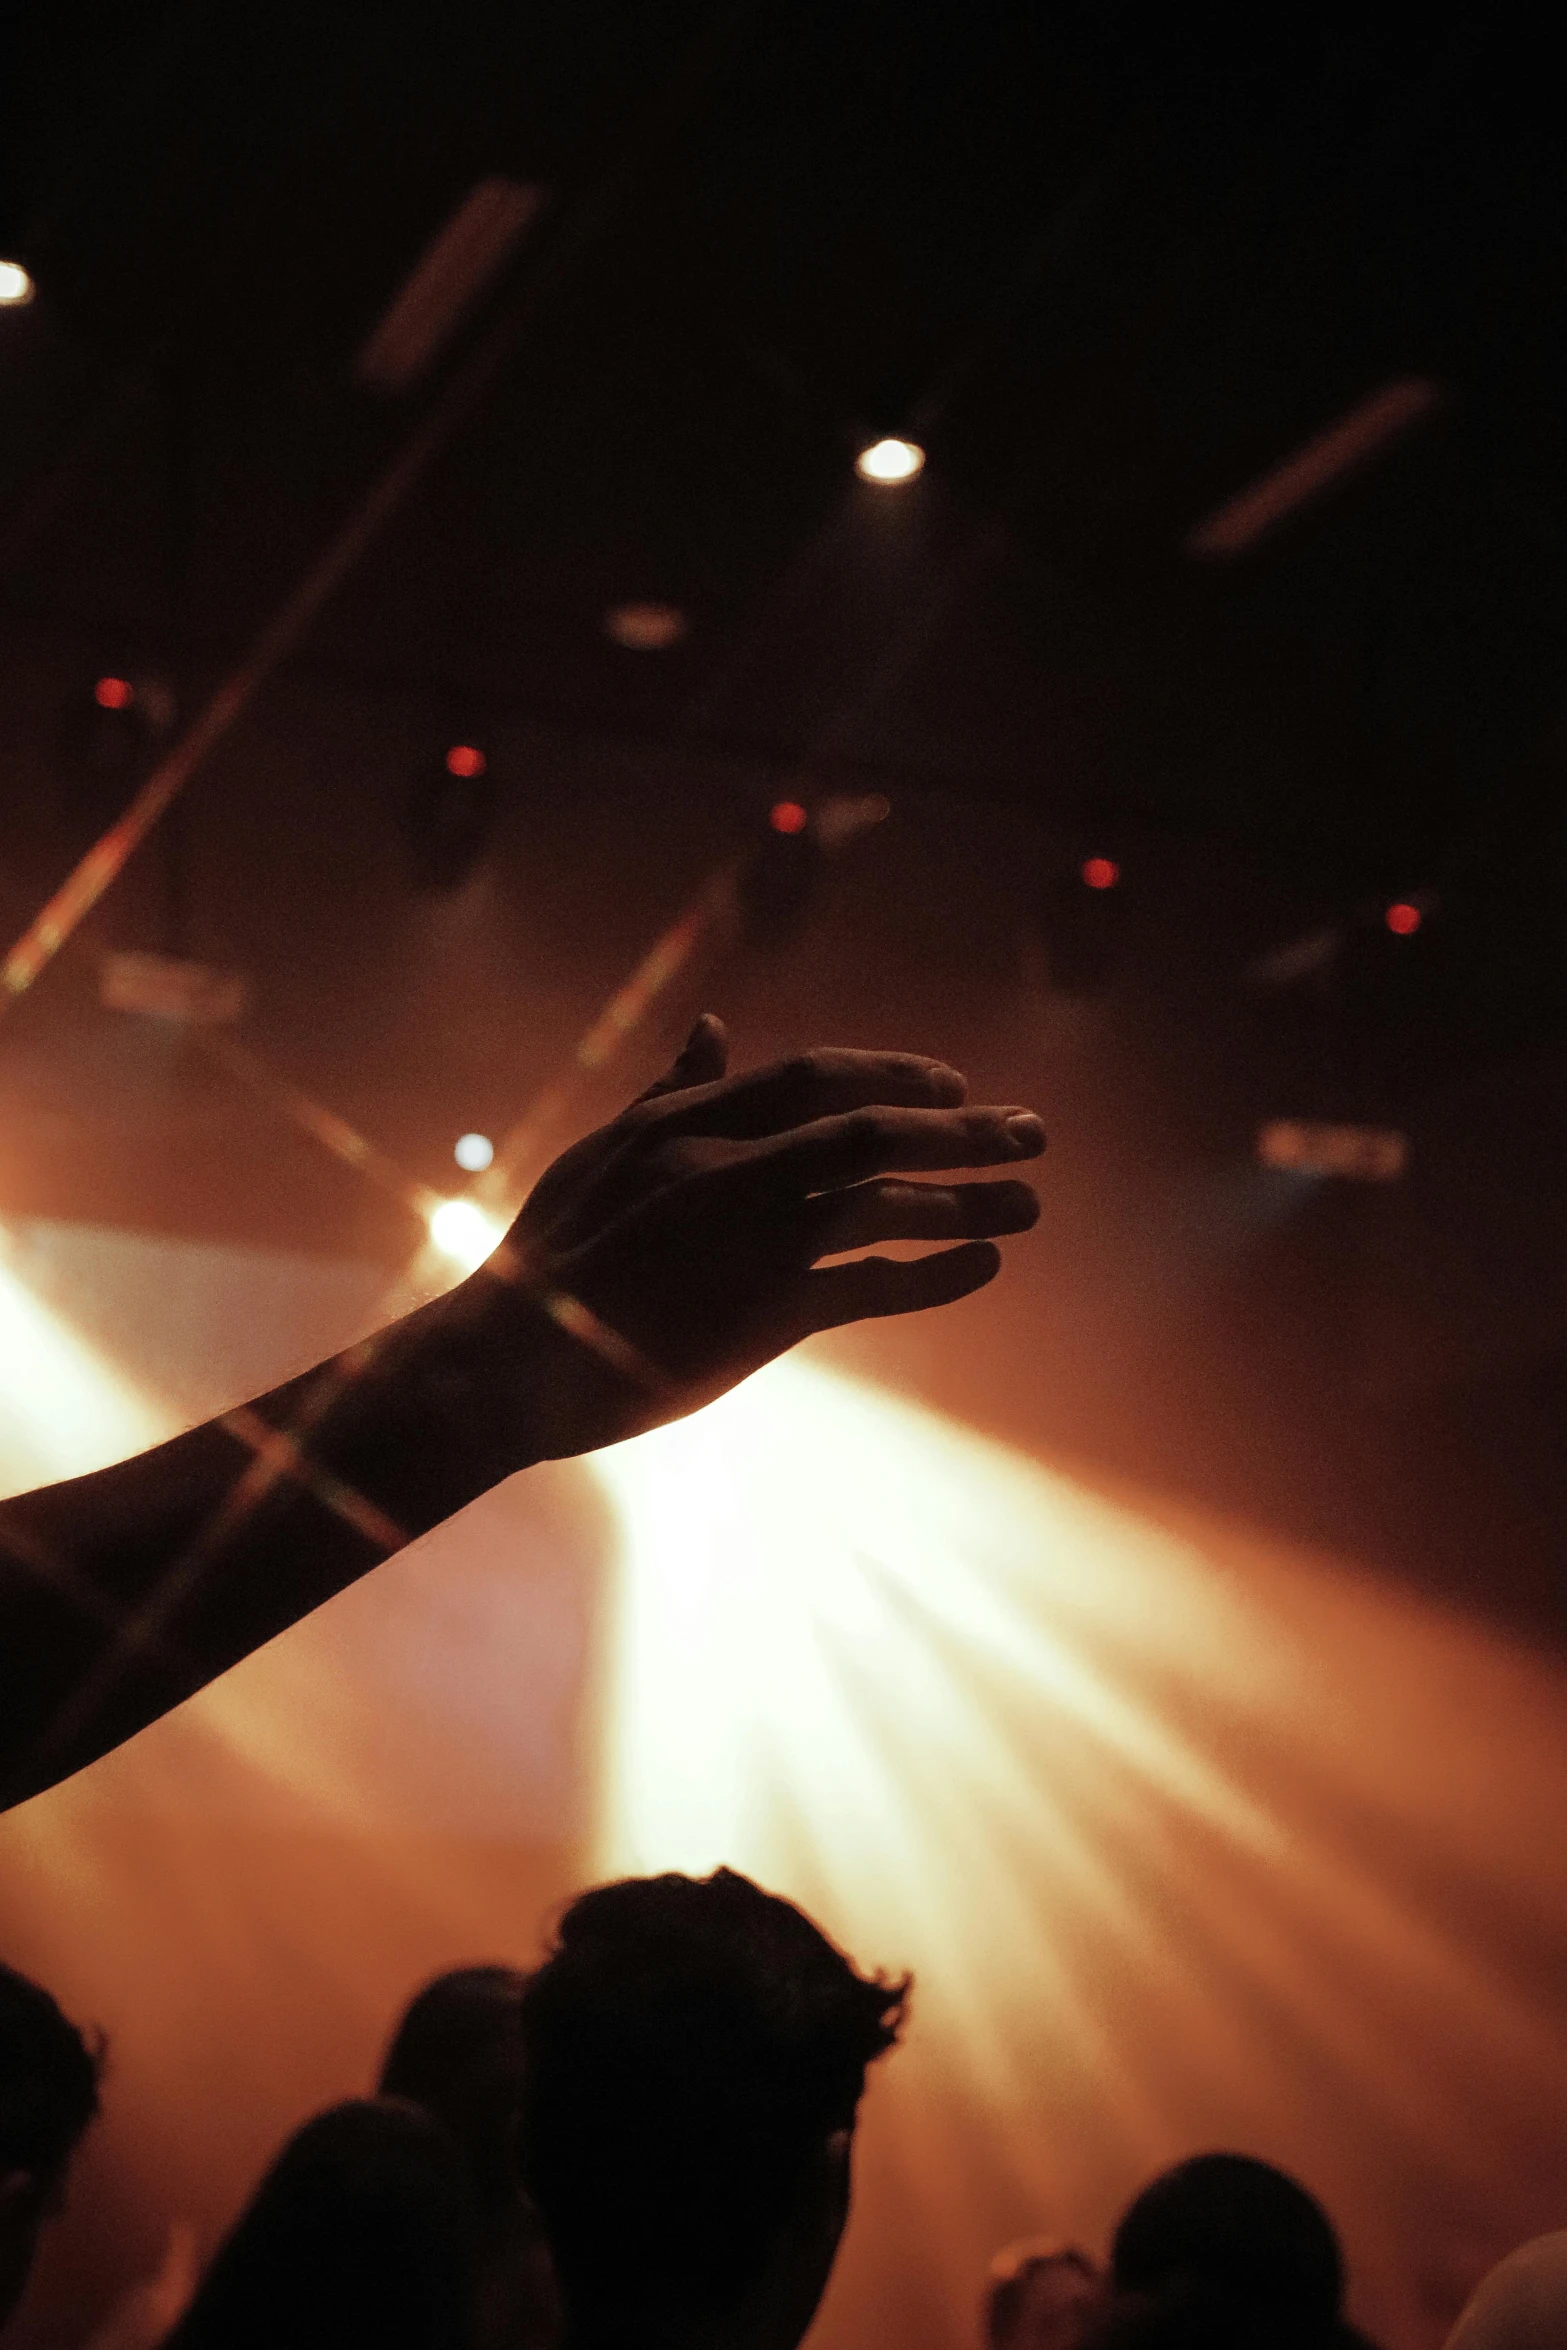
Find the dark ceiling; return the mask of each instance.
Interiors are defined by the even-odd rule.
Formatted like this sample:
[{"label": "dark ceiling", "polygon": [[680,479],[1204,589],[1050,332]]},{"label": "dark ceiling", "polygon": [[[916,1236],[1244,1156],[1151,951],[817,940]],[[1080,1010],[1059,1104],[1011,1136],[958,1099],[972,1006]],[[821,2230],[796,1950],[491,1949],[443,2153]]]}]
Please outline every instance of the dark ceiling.
[{"label": "dark ceiling", "polygon": [[[0,322],[0,473],[10,609],[90,626],[106,656],[221,662],[263,622],[382,466],[492,338],[488,382],[300,652],[324,671],[438,686],[463,710],[497,706],[653,744],[704,742],[780,763],[814,751],[840,767],[1247,843],[1368,886],[1411,887],[1542,855],[1567,574],[1561,422],[1567,211],[1547,54],[1496,11],[1255,12],[1217,37],[1203,12],[1153,32],[1130,10],[927,0],[780,5],[363,6],[296,0],[250,9],[59,0],[33,9],[9,91],[4,243],[31,263],[42,298]],[[549,188],[549,209],[485,304],[412,394],[379,401],[354,383],[353,356],[429,239],[476,181],[497,172]],[[1444,405],[1375,464],[1228,566],[1182,554],[1195,521],[1391,377],[1434,378]],[[916,430],[932,454],[926,479],[903,499],[846,489],[848,455],[866,430]],[[668,658],[629,655],[600,632],[604,608],[633,596],[676,602],[694,625]]]}]

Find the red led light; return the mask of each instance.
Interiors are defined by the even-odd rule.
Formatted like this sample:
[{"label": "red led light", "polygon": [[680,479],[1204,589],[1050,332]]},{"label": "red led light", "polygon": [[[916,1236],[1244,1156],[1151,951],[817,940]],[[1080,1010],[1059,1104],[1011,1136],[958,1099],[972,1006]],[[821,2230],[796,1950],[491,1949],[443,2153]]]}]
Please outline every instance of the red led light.
[{"label": "red led light", "polygon": [[1081,879],[1087,887],[1096,890],[1109,890],[1119,883],[1121,872],[1119,865],[1112,859],[1101,856],[1095,856],[1086,860],[1081,868]]},{"label": "red led light", "polygon": [[774,831],[787,835],[797,834],[804,830],[808,822],[808,811],[800,804],[790,801],[780,801],[771,808],[768,822]]},{"label": "red led light", "polygon": [[456,778],[469,779],[480,777],[487,771],[487,761],[485,755],[478,747],[470,744],[457,744],[448,750],[444,762],[447,772]]},{"label": "red led light", "polygon": [[120,710],[129,707],[134,699],[134,688],[130,681],[122,677],[107,675],[99,678],[93,688],[94,701],[102,708],[108,710]]},{"label": "red led light", "polygon": [[1411,936],[1421,928],[1422,914],[1419,907],[1410,902],[1400,901],[1387,906],[1384,918],[1388,930],[1398,936]]}]

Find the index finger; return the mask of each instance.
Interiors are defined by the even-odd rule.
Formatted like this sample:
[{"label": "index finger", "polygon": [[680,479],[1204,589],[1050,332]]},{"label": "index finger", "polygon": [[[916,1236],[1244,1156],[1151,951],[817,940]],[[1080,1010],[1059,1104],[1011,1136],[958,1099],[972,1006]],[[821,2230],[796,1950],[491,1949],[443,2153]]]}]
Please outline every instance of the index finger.
[{"label": "index finger", "polygon": [[1037,1115],[1021,1107],[936,1109],[879,1105],[820,1120],[759,1144],[740,1161],[741,1168],[768,1185],[810,1194],[894,1172],[946,1170],[1013,1163],[1040,1155],[1047,1139]]},{"label": "index finger", "polygon": [[740,1140],[762,1139],[877,1105],[917,1108],[952,1108],[964,1102],[967,1084],[961,1073],[936,1059],[905,1053],[882,1053],[840,1048],[823,1048],[713,1082],[672,1092],[640,1105],[649,1120],[667,1131]]}]

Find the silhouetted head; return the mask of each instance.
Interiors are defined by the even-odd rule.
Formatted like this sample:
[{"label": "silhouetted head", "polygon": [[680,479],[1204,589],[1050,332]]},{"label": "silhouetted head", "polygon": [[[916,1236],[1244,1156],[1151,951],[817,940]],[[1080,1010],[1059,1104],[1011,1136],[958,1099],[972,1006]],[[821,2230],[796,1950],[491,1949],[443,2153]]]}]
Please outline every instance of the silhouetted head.
[{"label": "silhouetted head", "polygon": [[528,1977],[500,1964],[457,1969],[437,1977],[416,1995],[401,2019],[383,2065],[377,2094],[417,2102],[441,2120],[470,2155],[481,2192],[510,2191],[517,2183],[517,2132],[524,2081],[521,2005]]},{"label": "silhouetted head", "polygon": [[0,1963],[0,2324],[4,2323],[19,2300],[31,2268],[41,2222],[59,2205],[71,2156],[97,2110],[101,2049],[91,2047],[45,1989]]},{"label": "silhouetted head", "polygon": [[794,2350],[820,2301],[848,2211],[851,2138],[868,2065],[895,2043],[909,1987],[865,1978],[798,1908],[724,1869],[702,1882],[676,1874],[609,1885],[582,1896],[563,1917],[554,1951],[523,1997],[529,2088],[522,2121],[526,2171],[553,2245],[574,2346],[626,2341],[661,2350],[695,2339],[749,2344],[752,2350]]},{"label": "silhouetted head", "polygon": [[1183,2296],[1217,2296],[1235,2312],[1238,2325],[1251,2313],[1273,2325],[1276,2338],[1288,2345],[1329,2342],[1342,2312],[1344,2264],[1334,2228],[1320,2205],[1297,2181],[1265,2162],[1240,2154],[1214,2153],[1191,2158],[1160,2175],[1135,2198],[1116,2228],[1110,2266],[1117,2289],[1180,2304]]},{"label": "silhouetted head", "polygon": [[412,2001],[398,2026],[382,2070],[378,2093],[418,2103],[445,2125],[468,2158],[479,2209],[475,2310],[480,2350],[493,2343],[509,2350],[553,2350],[562,2324],[552,2259],[538,2214],[522,2186],[519,2167],[520,2114],[525,2082],[521,2005],[528,1977],[500,1964],[452,1970],[429,1983]]},{"label": "silhouetted head", "polygon": [[377,2350],[470,2350],[471,2198],[465,2160],[449,2133],[423,2109],[394,2099],[341,2104],[310,2121],[287,2143],[219,2251],[166,2350],[340,2350],[347,2343],[375,2344]]},{"label": "silhouetted head", "polygon": [[1446,2350],[1557,2350],[1567,2339],[1567,2232],[1558,2232],[1526,2242],[1485,2275],[1448,2337]]},{"label": "silhouetted head", "polygon": [[1104,2282],[1091,2258],[1080,2248],[1034,2238],[1007,2247],[992,2260],[984,2309],[985,2338],[990,2350],[1074,2350],[1103,2297]]}]

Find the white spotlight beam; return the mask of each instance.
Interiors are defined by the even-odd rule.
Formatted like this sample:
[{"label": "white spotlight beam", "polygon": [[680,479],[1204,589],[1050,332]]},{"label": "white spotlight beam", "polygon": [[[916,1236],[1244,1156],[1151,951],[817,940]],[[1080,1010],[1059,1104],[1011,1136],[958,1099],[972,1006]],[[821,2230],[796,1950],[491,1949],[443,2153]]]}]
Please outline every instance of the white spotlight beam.
[{"label": "white spotlight beam", "polygon": [[1426,378],[1405,378],[1388,384],[1192,529],[1185,540],[1186,553],[1196,558],[1225,559],[1245,552],[1282,519],[1325,491],[1330,485],[1365,462],[1440,402],[1440,389]]}]

